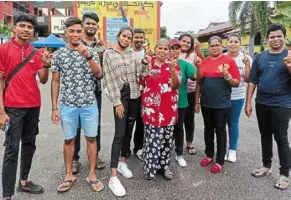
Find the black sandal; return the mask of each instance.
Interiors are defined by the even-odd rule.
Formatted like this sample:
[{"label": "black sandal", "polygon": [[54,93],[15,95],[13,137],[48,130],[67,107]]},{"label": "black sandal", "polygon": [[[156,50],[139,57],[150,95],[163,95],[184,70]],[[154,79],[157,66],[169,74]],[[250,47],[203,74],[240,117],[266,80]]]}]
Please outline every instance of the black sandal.
[{"label": "black sandal", "polygon": [[194,147],[192,145],[191,147],[187,147],[188,153],[188,154],[193,155],[197,154],[196,153],[196,151]]}]

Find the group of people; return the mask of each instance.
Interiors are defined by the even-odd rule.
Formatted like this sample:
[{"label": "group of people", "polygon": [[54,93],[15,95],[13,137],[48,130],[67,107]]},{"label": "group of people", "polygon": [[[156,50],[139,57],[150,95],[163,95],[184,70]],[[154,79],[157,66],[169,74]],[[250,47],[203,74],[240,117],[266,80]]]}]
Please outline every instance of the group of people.
[{"label": "group of people", "polygon": [[[11,200],[14,193],[19,149],[21,140],[21,154],[20,177],[17,191],[41,194],[45,190],[28,179],[34,153],[36,149],[35,143],[37,134],[41,101],[39,88],[35,79],[36,74],[43,85],[47,82],[50,68],[52,73],[51,89],[52,115],[51,119],[54,124],[61,124],[64,137],[63,150],[66,174],[63,181],[57,188],[58,192],[67,192],[76,180],[75,176],[79,171],[80,132],[82,128],[86,139],[89,167],[89,172],[86,180],[93,191],[98,192],[104,189],[104,185],[97,176],[95,169],[104,169],[105,163],[100,156],[100,124],[102,104],[101,78],[103,83],[103,90],[112,104],[115,128],[111,152],[111,175],[108,188],[117,196],[126,196],[126,191],[116,174],[120,173],[126,178],[132,178],[133,174],[125,162],[131,151],[130,143],[133,135],[134,143],[133,153],[143,162],[144,179],[153,180],[158,172],[167,180],[173,180],[174,174],[170,169],[171,151],[175,145],[176,160],[179,166],[184,167],[188,165],[184,158],[184,126],[186,134],[186,152],[192,156],[196,153],[193,143],[195,123],[194,116],[201,111],[204,121],[205,158],[199,163],[204,167],[211,165],[211,173],[221,173],[225,160],[236,162],[239,137],[239,121],[243,105],[248,118],[252,113],[252,97],[257,87],[256,111],[261,138],[263,166],[253,171],[252,176],[259,177],[271,175],[272,151],[272,138],[273,134],[278,146],[280,165],[280,176],[274,187],[280,189],[287,189],[289,185],[289,172],[291,164],[291,155],[288,140],[288,126],[291,109],[291,52],[285,49],[286,28],[279,24],[271,24],[267,33],[267,40],[271,49],[257,55],[254,60],[241,51],[241,36],[232,32],[227,39],[227,52],[223,54],[222,39],[215,35],[208,40],[210,57],[204,58],[197,41],[189,34],[183,34],[177,39],[159,39],[156,44],[154,56],[147,53],[143,47],[145,33],[141,28],[122,27],[117,35],[118,42],[114,48],[106,49],[103,42],[95,37],[98,29],[99,17],[94,13],[85,13],[82,18],[70,17],[65,21],[67,45],[52,54],[46,49],[36,50],[29,44],[36,22],[31,15],[21,15],[15,18],[12,30],[15,34],[11,41],[0,46],[0,128],[5,130],[5,149],[3,161],[2,178],[3,200]],[[214,148],[214,133],[216,132],[217,152]],[[59,104],[59,90],[61,95]]]}]

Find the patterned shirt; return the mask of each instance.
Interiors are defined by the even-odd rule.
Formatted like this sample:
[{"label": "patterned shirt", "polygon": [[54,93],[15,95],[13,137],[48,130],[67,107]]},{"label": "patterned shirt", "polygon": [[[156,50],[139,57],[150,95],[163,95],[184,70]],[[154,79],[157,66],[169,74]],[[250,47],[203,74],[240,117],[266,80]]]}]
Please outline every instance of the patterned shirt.
[{"label": "patterned shirt", "polygon": [[[101,46],[97,43],[99,43],[96,39],[96,37],[93,42],[90,45],[83,40],[82,42],[85,46],[89,47],[94,48],[97,52],[98,53],[101,66],[102,66],[103,62],[103,54],[106,49],[105,45]],[[97,78],[96,76],[96,80],[95,82],[97,86],[96,89],[98,92],[102,92],[101,82],[101,78]]]},{"label": "patterned shirt", "polygon": [[113,49],[109,49],[104,52],[103,63],[103,88],[109,99],[112,102],[114,106],[121,104],[121,90],[125,84],[129,84],[130,88],[130,99],[136,99],[140,96],[139,83],[139,78],[142,73],[143,68],[141,62],[136,59],[133,51],[129,49],[123,54]]},{"label": "patterned shirt", "polygon": [[[142,96],[142,115],[144,123],[148,125],[157,126],[161,127],[166,126],[174,125],[177,123],[178,115],[178,89],[171,89],[171,73],[169,67],[169,62],[165,62],[162,66],[157,66],[155,63],[155,59],[152,59],[152,66],[149,75],[143,78],[142,82],[144,82],[144,88]],[[178,74],[180,73],[179,67],[177,70]]]},{"label": "patterned shirt", "polygon": [[[91,71],[90,67],[87,60],[76,51],[70,50],[66,47],[58,50],[54,53],[52,61],[52,72],[61,72],[61,85],[62,83],[61,92],[61,97],[60,104],[63,105],[73,107],[86,107],[96,102],[96,98],[94,93],[96,86],[95,82],[96,78]],[[95,62],[99,63],[99,58],[97,52],[92,49],[93,48],[88,48],[91,54],[93,54],[93,58]]]}]

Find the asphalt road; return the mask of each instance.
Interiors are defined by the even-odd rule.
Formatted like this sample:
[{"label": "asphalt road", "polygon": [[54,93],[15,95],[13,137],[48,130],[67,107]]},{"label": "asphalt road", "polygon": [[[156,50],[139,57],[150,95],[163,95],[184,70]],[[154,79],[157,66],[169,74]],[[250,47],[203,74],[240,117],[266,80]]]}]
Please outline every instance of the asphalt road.
[{"label": "asphalt road", "polygon": [[[186,168],[180,168],[174,160],[174,155],[171,164],[171,168],[174,173],[174,180],[168,182],[158,175],[155,181],[147,181],[143,179],[142,164],[135,156],[131,156],[127,161],[128,165],[133,170],[134,177],[129,180],[119,176],[127,191],[127,195],[121,199],[130,200],[145,199],[154,200],[176,200],[180,199],[211,200],[291,200],[291,189],[284,191],[276,190],[273,186],[278,177],[278,164],[277,147],[274,146],[275,156],[273,161],[274,171],[272,176],[256,179],[251,176],[251,171],[261,164],[261,155],[260,140],[255,113],[250,120],[242,114],[241,121],[241,134],[238,155],[238,160],[235,164],[226,163],[222,174],[212,174],[209,167],[203,168],[199,165],[199,161],[204,157],[203,126],[201,113],[196,116],[195,143],[197,154],[192,156],[186,154],[185,158],[188,164]],[[64,164],[62,150],[63,137],[60,126],[53,125],[50,119],[51,112],[50,95],[50,85],[40,86],[42,93],[42,103],[40,129],[40,133],[37,138],[37,148],[30,176],[31,180],[35,181],[43,186],[46,191],[41,195],[35,196],[16,192],[14,200],[81,200],[102,199],[106,200],[117,199],[111,192],[108,187],[110,172],[109,166],[111,146],[113,138],[114,127],[112,111],[112,106],[105,95],[103,98],[101,156],[106,162],[106,168],[101,171],[97,171],[97,174],[105,184],[105,189],[99,193],[94,193],[85,180],[88,171],[87,158],[84,137],[82,141],[81,160],[82,164],[81,171],[77,176],[77,181],[73,187],[68,193],[62,194],[57,193],[56,188],[61,182],[64,175]],[[4,135],[0,134],[0,141],[4,142]],[[1,166],[3,153],[0,154]],[[0,150],[2,153],[4,149],[0,145]]]}]

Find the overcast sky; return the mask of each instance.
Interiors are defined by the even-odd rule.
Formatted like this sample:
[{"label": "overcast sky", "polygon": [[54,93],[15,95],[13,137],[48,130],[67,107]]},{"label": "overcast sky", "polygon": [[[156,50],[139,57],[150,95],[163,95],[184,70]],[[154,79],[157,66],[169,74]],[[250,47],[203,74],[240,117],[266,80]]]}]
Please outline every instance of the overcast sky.
[{"label": "overcast sky", "polygon": [[221,22],[228,21],[228,7],[229,1],[219,1],[215,0],[211,1],[202,1],[178,0],[162,0],[163,4],[161,10],[161,25],[167,27],[168,35],[172,38],[177,31],[193,31],[197,32],[200,29],[206,28],[210,22]]}]

